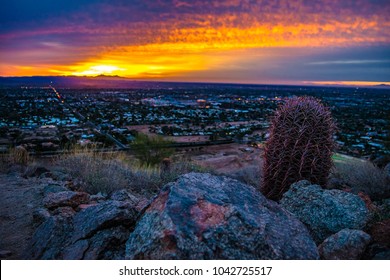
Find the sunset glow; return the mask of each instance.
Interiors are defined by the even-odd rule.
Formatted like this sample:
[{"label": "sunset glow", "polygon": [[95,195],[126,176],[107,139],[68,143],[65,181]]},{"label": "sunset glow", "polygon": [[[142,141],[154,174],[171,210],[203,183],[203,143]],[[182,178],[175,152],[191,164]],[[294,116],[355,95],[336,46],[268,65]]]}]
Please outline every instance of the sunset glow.
[{"label": "sunset glow", "polygon": [[86,70],[78,72],[74,72],[71,74],[78,76],[87,76],[102,75],[107,74],[109,75],[113,73],[117,73],[118,71],[122,71],[126,70],[124,68],[120,68],[116,66],[108,65],[95,65],[97,66],[92,66],[90,67]]},{"label": "sunset glow", "polygon": [[[60,75],[92,76],[101,75],[116,75],[130,78],[187,81],[222,81],[270,83],[280,82],[295,83],[325,80],[333,81],[380,82],[389,82],[390,56],[390,5],[388,1],[337,1],[329,0],[309,2],[299,1],[258,1],[254,3],[247,1],[144,1],[131,4],[126,1],[62,1],[42,4],[39,9],[31,6],[30,2],[23,0],[24,6],[20,9],[12,3],[5,4],[1,12],[0,47],[0,76]],[[340,75],[340,63],[332,64],[327,61],[362,61],[359,63],[343,64],[345,75]],[[376,71],[369,71],[374,65]]]},{"label": "sunset glow", "polygon": [[386,85],[390,86],[390,84],[387,83],[389,82],[382,81],[384,82],[380,82],[360,81],[310,81],[312,82],[307,82],[303,84],[312,85],[320,85],[324,86],[331,85],[352,86],[358,86],[356,87],[363,86],[369,86]]}]

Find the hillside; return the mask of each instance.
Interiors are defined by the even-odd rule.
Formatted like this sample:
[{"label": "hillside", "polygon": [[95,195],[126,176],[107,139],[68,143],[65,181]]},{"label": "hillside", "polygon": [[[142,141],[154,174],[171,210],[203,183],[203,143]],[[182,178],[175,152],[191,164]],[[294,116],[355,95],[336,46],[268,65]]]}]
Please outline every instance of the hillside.
[{"label": "hillside", "polygon": [[[168,259],[172,258],[187,259],[215,258],[238,259],[246,258],[283,259],[308,259],[315,258],[335,259],[388,258],[390,246],[388,236],[390,212],[389,179],[384,172],[363,162],[338,164],[325,190],[312,185],[296,184],[296,191],[286,193],[280,204],[266,199],[258,190],[258,182],[254,182],[253,178],[259,177],[251,165],[242,166],[241,170],[232,175],[234,168],[219,169],[217,177],[208,173],[213,171],[210,167],[219,159],[205,159],[209,166],[207,170],[188,162],[173,162],[168,169],[147,169],[133,166],[121,155],[100,156],[88,154],[75,154],[55,161],[45,160],[32,163],[25,167],[14,164],[2,164],[0,179],[1,196],[0,201],[1,233],[3,237],[0,245],[1,259],[110,259],[137,258]],[[281,232],[283,236],[289,236],[291,231],[299,232],[295,245],[284,247],[275,239],[268,237],[267,231],[262,232],[257,239],[248,240],[248,221],[255,218],[258,228],[264,228],[263,220],[258,218],[268,212],[266,219],[275,232]],[[268,250],[252,251],[245,247],[247,242],[272,248],[282,246],[283,250],[276,254]],[[306,195],[312,197],[316,210],[302,210],[298,203]],[[199,251],[193,254],[181,245],[189,242]],[[328,217],[326,228],[319,225],[316,219],[325,220],[319,217]],[[229,236],[230,241],[221,243],[223,239],[219,239],[217,232],[224,232],[222,236]],[[207,239],[181,239],[182,233],[186,236],[202,236]],[[330,217],[341,215],[336,227]],[[150,252],[144,244],[154,243]],[[240,232],[247,232],[245,236],[235,235]],[[257,210],[264,214],[252,216]],[[309,200],[304,207],[312,207]],[[324,204],[319,212],[317,204]],[[230,160],[231,155],[220,155]],[[160,222],[164,224],[171,221],[161,229]],[[242,220],[238,225],[235,216]],[[275,211],[281,211],[277,216],[273,216]],[[242,181],[231,180],[231,176]],[[335,245],[339,251],[332,251]],[[344,227],[354,230],[345,231]],[[203,173],[187,173],[194,171]],[[179,195],[176,188],[181,190]]]}]

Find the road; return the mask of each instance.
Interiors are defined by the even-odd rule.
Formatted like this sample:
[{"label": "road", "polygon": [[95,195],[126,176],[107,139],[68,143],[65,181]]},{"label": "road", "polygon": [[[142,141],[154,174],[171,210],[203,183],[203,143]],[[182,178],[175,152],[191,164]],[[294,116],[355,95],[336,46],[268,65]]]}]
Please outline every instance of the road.
[{"label": "road", "polygon": [[91,121],[90,120],[86,121],[88,119],[87,118],[83,116],[80,112],[68,105],[62,97],[55,88],[51,85],[49,87],[53,90],[57,97],[60,103],[62,103],[64,107],[65,107],[74,113],[74,115],[80,119],[82,121],[88,126],[92,128],[95,132],[103,136],[104,136],[116,144],[117,147],[121,150],[127,150],[130,148],[129,147],[122,143],[117,139],[108,133],[106,132],[101,131],[99,127]]}]

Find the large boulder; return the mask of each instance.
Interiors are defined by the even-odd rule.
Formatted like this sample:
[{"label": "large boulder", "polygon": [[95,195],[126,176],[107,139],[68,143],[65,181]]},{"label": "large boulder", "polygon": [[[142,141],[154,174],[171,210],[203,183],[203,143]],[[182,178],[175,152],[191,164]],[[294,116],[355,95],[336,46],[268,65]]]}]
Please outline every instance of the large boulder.
[{"label": "large boulder", "polygon": [[252,187],[226,177],[220,177],[202,173],[190,173],[179,177],[176,181],[165,186],[151,204],[147,207],[130,236],[126,244],[126,259],[315,259],[319,258],[317,248],[305,226],[291,214],[279,206],[276,202],[270,201]]},{"label": "large boulder", "polygon": [[32,259],[61,259],[63,245],[66,244],[69,237],[70,232],[74,229],[71,221],[71,217],[67,216],[55,215],[57,216],[51,216],[37,228],[32,237],[31,256]]},{"label": "large boulder", "polygon": [[129,203],[110,200],[99,204],[92,205],[72,215],[69,211],[60,211],[55,215],[48,217],[37,229],[32,238],[32,258],[37,259],[124,259],[125,255],[125,243],[130,233],[139,214],[135,207]]},{"label": "large boulder", "polygon": [[390,163],[389,163],[384,167],[384,171],[388,178],[389,177],[390,179]]},{"label": "large boulder", "polygon": [[281,206],[291,212],[307,226],[311,233],[314,239],[318,244],[331,235],[345,228],[354,229],[362,229],[366,224],[369,217],[369,212],[363,200],[357,195],[339,190],[327,190],[323,189],[318,185],[313,185],[309,182],[304,180],[291,185],[290,189],[284,194],[280,202]]},{"label": "large boulder", "polygon": [[360,230],[344,229],[326,239],[319,247],[319,252],[322,259],[331,260],[351,260],[360,259],[371,239],[370,235]]},{"label": "large boulder", "polygon": [[72,234],[72,241],[89,238],[101,229],[106,229],[122,225],[130,228],[133,225],[138,212],[134,209],[134,205],[125,202],[113,201],[109,201],[94,205],[93,205],[76,214],[73,220],[75,230]]}]

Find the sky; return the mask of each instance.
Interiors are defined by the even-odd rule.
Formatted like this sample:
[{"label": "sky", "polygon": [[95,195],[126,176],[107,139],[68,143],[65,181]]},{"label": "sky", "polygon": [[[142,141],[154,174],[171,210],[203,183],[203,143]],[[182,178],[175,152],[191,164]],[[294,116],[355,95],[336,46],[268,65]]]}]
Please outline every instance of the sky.
[{"label": "sky", "polygon": [[390,83],[390,0],[281,0],[275,1],[235,0],[217,1],[193,0],[8,0],[1,3],[0,16],[0,76],[23,76],[72,75],[81,76],[118,75],[127,78],[166,81],[218,82],[276,84],[327,84],[364,85]]}]

